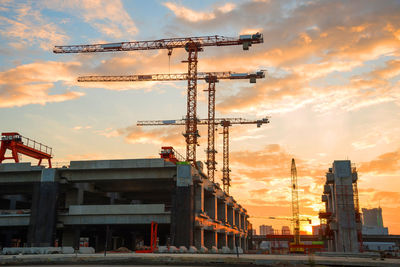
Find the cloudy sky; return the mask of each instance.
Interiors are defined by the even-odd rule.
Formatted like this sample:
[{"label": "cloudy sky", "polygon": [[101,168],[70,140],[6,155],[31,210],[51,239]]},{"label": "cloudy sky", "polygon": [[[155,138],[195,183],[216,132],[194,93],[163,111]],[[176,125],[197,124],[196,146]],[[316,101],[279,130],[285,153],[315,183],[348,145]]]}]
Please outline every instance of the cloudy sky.
[{"label": "cloudy sky", "polygon": [[[191,36],[218,35],[236,37],[240,34],[258,31],[264,33],[264,42],[244,52],[240,46],[207,48],[199,56],[199,71],[224,71],[251,72],[262,69],[268,70],[267,77],[254,85],[244,81],[222,81],[217,84],[217,117],[239,117],[253,119],[271,116],[271,123],[258,128],[252,125],[231,127],[231,158],[232,194],[251,213],[253,225],[271,224],[278,228],[291,222],[264,219],[269,216],[290,216],[290,158],[296,158],[300,191],[301,214],[313,218],[313,224],[318,224],[317,213],[323,207],[320,200],[326,172],[334,160],[349,159],[359,168],[360,207],[382,207],[384,223],[392,234],[400,234],[400,100],[400,1],[346,1],[275,1],[271,0],[215,1],[176,1],[172,0],[128,1],[119,0],[21,1],[0,0],[0,131],[15,131],[54,147],[55,162],[66,162],[71,160],[157,157],[161,146],[171,144],[184,155],[183,127],[141,128],[135,126],[137,120],[178,119],[186,114],[186,82],[146,83],[84,84],[75,82],[79,75],[117,75],[186,72],[187,65],[180,62],[188,55],[181,49],[175,49],[169,62],[167,51],[146,51],[88,54],[52,54],[53,45],[103,43]],[[207,117],[206,84],[200,81],[198,88],[198,117]],[[206,130],[203,126],[197,158],[205,160]],[[222,138],[218,133],[218,169],[222,168]]]}]

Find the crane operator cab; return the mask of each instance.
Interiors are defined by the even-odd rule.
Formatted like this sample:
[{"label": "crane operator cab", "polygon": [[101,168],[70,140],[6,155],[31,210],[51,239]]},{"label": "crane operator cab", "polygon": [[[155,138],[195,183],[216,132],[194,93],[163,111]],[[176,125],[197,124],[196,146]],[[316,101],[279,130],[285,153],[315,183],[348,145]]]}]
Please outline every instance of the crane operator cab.
[{"label": "crane operator cab", "polygon": [[20,143],[22,143],[22,136],[20,134],[16,133],[2,133],[2,134],[1,140],[4,141],[14,141]]},{"label": "crane operator cab", "polygon": [[252,41],[253,41],[257,42],[258,40],[262,42],[263,40],[263,36],[261,33],[257,32],[256,34],[249,34],[241,35],[239,36],[239,40],[241,40],[243,45],[243,50],[249,50],[249,46],[250,48],[252,45]]},{"label": "crane operator cab", "polygon": [[161,158],[162,158],[166,161],[172,162],[176,164],[178,161],[178,160],[175,155],[175,151],[174,151],[173,147],[162,147],[161,150],[160,154]]}]

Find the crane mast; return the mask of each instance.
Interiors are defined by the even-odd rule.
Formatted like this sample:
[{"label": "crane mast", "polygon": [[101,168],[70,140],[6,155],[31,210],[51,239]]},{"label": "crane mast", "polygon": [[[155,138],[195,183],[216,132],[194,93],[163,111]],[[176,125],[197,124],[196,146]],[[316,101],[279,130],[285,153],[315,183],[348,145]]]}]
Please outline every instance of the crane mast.
[{"label": "crane mast", "polygon": [[[222,167],[223,173],[222,182],[224,191],[229,194],[229,189],[231,185],[230,179],[229,156],[229,127],[235,124],[256,124],[258,128],[263,124],[269,123],[269,119],[267,117],[259,120],[251,120],[240,118],[220,118],[214,119],[215,125],[220,124],[223,128],[223,169]],[[182,125],[186,125],[186,119],[182,119],[178,120],[160,120],[138,121],[136,126],[161,126]],[[197,122],[198,125],[210,125],[209,120],[207,119],[198,119]]]},{"label": "crane mast", "polygon": [[223,189],[228,195],[229,193],[229,189],[231,185],[230,174],[231,171],[229,167],[229,128],[232,124],[229,120],[225,120],[221,122],[221,126],[223,127],[223,133],[222,131],[223,139],[223,166],[222,170],[223,172],[222,181],[223,185]]},{"label": "crane mast", "polygon": [[295,160],[296,159],[292,158],[291,169],[291,181],[292,187],[291,185],[292,199],[292,210],[294,229],[294,245],[299,245],[300,243],[300,228],[299,209],[298,192],[297,175],[297,171],[296,167]]},{"label": "crane mast", "polygon": [[263,35],[259,33],[249,35],[242,35],[237,38],[233,38],[216,35],[212,36],[177,38],[162,39],[156,40],[113,43],[103,44],[55,46],[53,50],[54,53],[80,53],[103,52],[130,51],[144,50],[167,49],[170,54],[174,48],[184,48],[188,53],[188,57],[187,61],[188,65],[187,79],[188,83],[187,101],[186,130],[184,135],[186,140],[186,160],[196,167],[196,150],[198,134],[197,125],[197,74],[198,52],[203,51],[203,47],[216,46],[220,46],[243,45],[243,50],[247,50],[253,44],[263,43]]},{"label": "crane mast", "polygon": [[208,81],[208,90],[204,90],[208,92],[208,125],[207,123],[208,128],[207,135],[208,133],[207,144],[207,151],[206,149],[207,158],[206,162],[207,168],[207,175],[209,179],[213,182],[215,182],[215,175],[216,163],[215,156],[217,152],[215,148],[215,90],[215,83],[219,81],[216,75],[212,76],[210,75],[206,81]]},{"label": "crane mast", "polygon": [[[207,175],[210,180],[214,182],[215,180],[215,172],[216,166],[215,155],[217,152],[215,148],[215,83],[220,81],[218,79],[229,80],[249,79],[250,83],[255,83],[257,79],[265,78],[265,74],[263,70],[252,73],[237,73],[229,71],[223,72],[197,72],[197,80],[205,80],[208,84],[208,89],[204,91],[208,92],[208,127],[207,150],[206,149],[207,157],[206,163],[207,167]],[[78,82],[124,82],[155,81],[174,81],[189,80],[188,73],[178,73],[174,74],[146,74],[133,75],[111,76],[86,76],[78,77]],[[229,153],[229,151],[225,151],[224,153]]]}]

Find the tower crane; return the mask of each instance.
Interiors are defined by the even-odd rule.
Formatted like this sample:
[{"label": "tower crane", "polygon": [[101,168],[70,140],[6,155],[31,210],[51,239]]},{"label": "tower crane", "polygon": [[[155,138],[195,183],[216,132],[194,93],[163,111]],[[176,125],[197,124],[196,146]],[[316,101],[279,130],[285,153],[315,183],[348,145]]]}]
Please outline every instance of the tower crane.
[{"label": "tower crane", "polygon": [[188,80],[186,127],[185,135],[186,143],[186,158],[192,165],[196,166],[196,149],[198,133],[197,126],[197,74],[198,52],[203,51],[204,47],[216,46],[218,47],[222,46],[243,45],[243,50],[247,50],[253,44],[263,43],[263,35],[257,32],[256,34],[240,35],[239,38],[233,38],[216,35],[212,36],[174,38],[144,41],[123,42],[102,44],[80,45],[54,46],[53,53],[81,53],[104,52],[131,51],[167,49],[169,56],[174,48],[184,48],[188,52],[188,56],[187,60],[182,62],[188,63],[187,82]]},{"label": "tower crane", "polygon": [[292,212],[294,229],[293,231],[294,235],[294,239],[293,243],[290,243],[290,251],[293,252],[304,252],[304,248],[301,246],[303,245],[300,241],[300,222],[298,193],[297,172],[297,170],[294,157],[293,159],[292,157],[291,168],[291,182],[292,204]]},{"label": "tower crane", "polygon": [[[214,182],[215,178],[214,177],[216,165],[215,156],[217,152],[215,148],[215,83],[225,79],[236,80],[248,79],[252,83],[256,83],[257,79],[265,78],[265,74],[263,70],[252,73],[237,73],[229,71],[223,72],[197,72],[197,80],[205,80],[208,84],[208,95],[208,127],[207,150],[206,149],[207,159],[206,163],[207,167],[207,174],[209,179]],[[177,81],[188,80],[188,73],[178,73],[176,74],[149,74],[113,76],[84,76],[78,77],[78,82],[129,82],[152,81]],[[229,134],[228,132],[224,133],[224,137]],[[229,166],[229,162],[227,164],[223,166]],[[228,140],[227,136],[224,140]],[[224,153],[228,153],[226,150]]]},{"label": "tower crane", "polygon": [[[223,170],[223,176],[222,180],[223,184],[223,190],[229,195],[229,188],[231,184],[230,180],[229,155],[229,127],[235,124],[256,124],[258,128],[263,124],[269,123],[269,119],[265,118],[258,120],[251,120],[240,118],[216,118],[214,123],[221,125],[223,128]],[[179,120],[160,120],[138,121],[136,126],[159,126],[182,125],[186,125],[186,119]],[[206,119],[198,119],[196,124],[203,125],[208,125],[210,120]]]}]

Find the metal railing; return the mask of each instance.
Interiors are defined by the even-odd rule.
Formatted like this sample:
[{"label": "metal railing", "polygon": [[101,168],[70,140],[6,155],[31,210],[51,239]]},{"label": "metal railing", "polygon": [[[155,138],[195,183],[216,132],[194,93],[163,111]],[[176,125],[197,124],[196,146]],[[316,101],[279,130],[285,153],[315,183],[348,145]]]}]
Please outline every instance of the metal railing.
[{"label": "metal railing", "polygon": [[52,155],[52,148],[39,142],[36,142],[36,141],[26,137],[22,136],[21,135],[21,140],[24,145],[34,149],[38,150],[47,154]]},{"label": "metal railing", "polygon": [[[70,162],[52,162],[52,168],[69,168],[70,166]],[[48,167],[49,167],[48,163],[45,161],[44,160],[41,164],[41,166]]]}]

